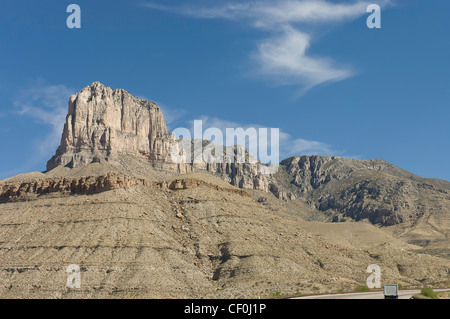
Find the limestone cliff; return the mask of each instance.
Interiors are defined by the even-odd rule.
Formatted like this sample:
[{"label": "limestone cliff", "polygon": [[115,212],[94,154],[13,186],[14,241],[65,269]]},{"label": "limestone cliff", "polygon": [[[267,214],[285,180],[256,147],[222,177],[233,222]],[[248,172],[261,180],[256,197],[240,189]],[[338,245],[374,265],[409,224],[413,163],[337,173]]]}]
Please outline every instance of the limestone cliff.
[{"label": "limestone cliff", "polygon": [[61,144],[55,155],[47,164],[47,171],[59,166],[78,167],[95,162],[108,161],[113,163],[120,153],[147,158],[152,161],[168,161],[173,143],[168,133],[162,112],[155,103],[135,97],[123,89],[114,90],[98,82],[96,82],[70,97],[68,112],[61,140]]},{"label": "limestone cliff", "polygon": [[[120,157],[124,155],[146,159],[150,165],[159,164],[159,168],[169,169],[182,173],[204,170],[218,175],[223,179],[240,188],[255,189],[268,192],[270,188],[269,181],[260,171],[264,167],[260,164],[228,162],[224,159],[222,163],[206,163],[203,159],[198,162],[191,161],[187,163],[174,163],[171,158],[173,147],[179,142],[168,132],[164,117],[158,105],[150,101],[135,97],[123,89],[114,90],[98,82],[96,82],[70,97],[68,111],[60,145],[55,154],[47,163],[47,172],[59,166],[64,166],[72,168],[85,166],[92,163],[107,162],[120,164],[124,162]],[[202,147],[211,147],[210,143],[205,141]]]}]

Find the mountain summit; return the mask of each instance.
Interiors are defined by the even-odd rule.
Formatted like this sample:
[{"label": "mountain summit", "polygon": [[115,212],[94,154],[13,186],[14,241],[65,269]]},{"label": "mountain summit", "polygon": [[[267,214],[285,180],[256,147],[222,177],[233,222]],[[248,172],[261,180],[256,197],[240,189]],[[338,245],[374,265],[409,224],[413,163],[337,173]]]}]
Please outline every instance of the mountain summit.
[{"label": "mountain summit", "polygon": [[[138,159],[151,166],[173,171],[179,173],[194,171],[206,171],[220,175],[225,180],[239,187],[269,191],[269,185],[267,179],[261,172],[261,164],[240,163],[236,161],[219,163],[206,163],[203,159],[198,163],[174,163],[171,157],[173,148],[177,143],[174,136],[168,133],[163,114],[158,105],[150,101],[135,97],[123,89],[114,90],[96,81],[78,93],[70,97],[68,111],[61,139],[61,144],[52,158],[47,162],[47,172],[59,167],[77,168],[86,166],[93,163],[107,163],[130,166],[126,164],[129,158]],[[203,147],[208,146],[210,142],[204,141]],[[131,174],[135,173],[131,167]]]},{"label": "mountain summit", "polygon": [[73,168],[87,165],[91,163],[106,161],[113,162],[122,154],[146,158],[152,161],[169,161],[171,147],[173,142],[168,134],[163,115],[159,107],[155,103],[135,97],[123,89],[114,90],[98,82],[96,82],[70,97],[68,111],[60,145],[54,157],[47,162],[47,171],[59,166],[67,166]]}]

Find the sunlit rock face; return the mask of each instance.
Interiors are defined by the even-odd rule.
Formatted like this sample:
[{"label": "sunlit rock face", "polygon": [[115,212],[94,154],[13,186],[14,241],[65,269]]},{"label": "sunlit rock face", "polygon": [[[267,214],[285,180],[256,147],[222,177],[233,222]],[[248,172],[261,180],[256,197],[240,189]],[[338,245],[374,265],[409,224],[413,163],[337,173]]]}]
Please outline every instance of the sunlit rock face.
[{"label": "sunlit rock face", "polygon": [[70,97],[68,113],[61,140],[61,144],[55,155],[47,164],[47,171],[59,166],[78,167],[104,160],[115,162],[114,161],[120,153],[147,158],[152,161],[169,161],[173,142],[168,133],[162,112],[155,103],[135,97],[123,89],[114,90],[96,82]]}]

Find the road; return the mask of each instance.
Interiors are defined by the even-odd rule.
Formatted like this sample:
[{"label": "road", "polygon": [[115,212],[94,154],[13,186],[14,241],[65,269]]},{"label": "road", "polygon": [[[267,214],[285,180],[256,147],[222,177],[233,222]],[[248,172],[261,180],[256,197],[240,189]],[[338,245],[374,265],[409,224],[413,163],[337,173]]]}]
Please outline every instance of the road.
[{"label": "road", "polygon": [[[300,297],[295,297],[291,299],[384,299],[383,291],[377,291],[375,292],[367,292],[349,293],[337,294],[319,295]],[[399,290],[399,299],[409,299],[415,294],[420,293],[420,290]],[[434,289],[435,292],[445,291],[449,291],[450,289]]]}]

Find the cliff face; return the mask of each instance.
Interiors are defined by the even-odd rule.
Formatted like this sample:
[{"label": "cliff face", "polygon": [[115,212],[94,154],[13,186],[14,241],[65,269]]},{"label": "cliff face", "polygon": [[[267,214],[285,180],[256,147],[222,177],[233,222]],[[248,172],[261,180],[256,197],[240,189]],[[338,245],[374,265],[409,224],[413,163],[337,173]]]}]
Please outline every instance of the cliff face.
[{"label": "cliff face", "polygon": [[[161,167],[183,173],[202,170],[217,174],[230,183],[241,188],[254,189],[268,192],[270,188],[268,180],[261,172],[262,165],[258,164],[242,163],[227,163],[224,159],[223,163],[206,163],[205,161],[179,164],[172,161],[172,151],[177,142],[168,132],[163,115],[158,105],[150,101],[137,98],[121,88],[115,90],[100,83],[95,82],[70,98],[68,111],[60,145],[55,154],[47,163],[47,172],[59,166],[66,166],[72,168],[85,166],[89,164],[104,161],[121,164],[120,155],[126,155],[144,159],[153,165],[157,164]],[[204,143],[203,147],[211,147],[212,144]]]},{"label": "cliff face", "polygon": [[40,196],[49,194],[68,195],[91,195],[122,188],[127,188],[138,185],[147,186],[145,187],[153,186],[160,189],[181,190],[190,189],[202,186],[218,191],[241,195],[249,198],[251,196],[245,191],[237,188],[227,187],[221,187],[203,180],[194,178],[179,178],[172,181],[152,182],[148,180],[135,178],[125,175],[110,173],[103,175],[72,177],[45,178],[20,181],[13,181],[0,183],[0,203],[18,202],[37,199]]},{"label": "cliff face", "polygon": [[114,90],[97,82],[85,88],[80,92],[70,97],[68,113],[64,127],[60,146],[55,155],[47,164],[47,171],[59,166],[77,167],[84,166],[93,162],[100,162],[104,160],[112,162],[122,153],[129,155],[147,158],[152,161],[169,161],[170,151],[174,142],[169,136],[162,112],[157,105],[149,101],[137,98],[122,89]]},{"label": "cliff face", "polygon": [[30,180],[24,181],[8,182],[0,184],[0,203],[31,200],[35,199],[39,196],[54,193],[62,195],[73,194],[81,195],[82,194],[94,194],[121,188],[125,188],[137,185],[150,186],[151,182],[141,179],[134,179],[127,176],[115,174],[109,174],[105,175],[67,178],[50,178]]}]

